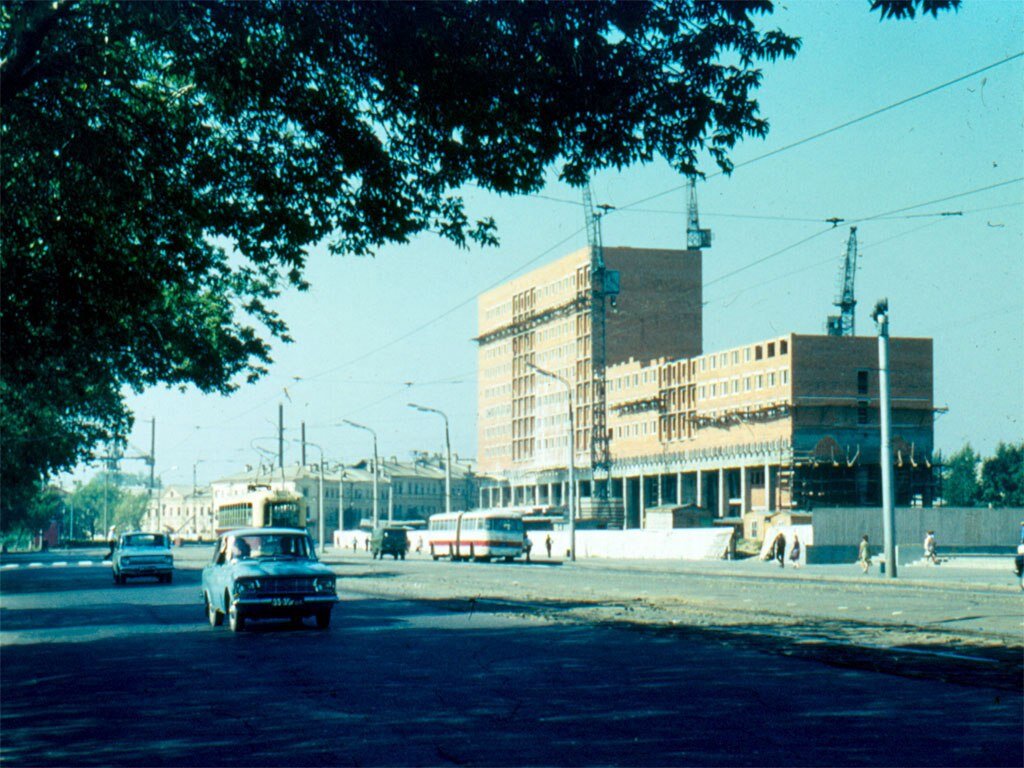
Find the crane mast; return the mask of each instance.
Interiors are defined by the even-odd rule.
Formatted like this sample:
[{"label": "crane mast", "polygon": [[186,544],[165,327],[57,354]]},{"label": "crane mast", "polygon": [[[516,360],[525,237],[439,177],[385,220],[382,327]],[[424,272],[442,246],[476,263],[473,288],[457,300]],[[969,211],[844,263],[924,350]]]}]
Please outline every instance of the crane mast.
[{"label": "crane mast", "polygon": [[[606,378],[606,297],[614,301],[619,291],[619,275],[617,271],[607,270],[604,261],[600,214],[595,212],[589,184],[583,187],[583,199],[590,256],[590,303],[589,310],[591,333],[591,362],[590,366],[591,416],[590,444],[591,464],[594,479],[592,493],[595,499],[605,501],[608,497],[607,478],[610,472],[610,449],[607,425]],[[600,473],[607,481],[598,485],[597,478]]]},{"label": "crane mast", "polygon": [[846,251],[839,275],[839,285],[834,305],[840,309],[840,315],[832,315],[828,317],[826,329],[829,336],[855,336],[855,312],[856,302],[854,289],[857,257],[857,248],[856,227],[851,227]]}]

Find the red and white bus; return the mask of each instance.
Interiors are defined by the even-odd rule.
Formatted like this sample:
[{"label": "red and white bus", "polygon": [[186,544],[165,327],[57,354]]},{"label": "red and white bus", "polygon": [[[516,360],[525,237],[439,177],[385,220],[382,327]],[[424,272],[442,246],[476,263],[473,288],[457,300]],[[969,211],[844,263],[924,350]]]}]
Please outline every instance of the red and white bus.
[{"label": "red and white bus", "polygon": [[426,534],[431,556],[436,560],[442,557],[449,557],[453,560],[471,559],[482,560],[501,558],[509,561],[523,554],[525,531],[521,513],[508,510],[497,509],[436,514],[430,517]]}]

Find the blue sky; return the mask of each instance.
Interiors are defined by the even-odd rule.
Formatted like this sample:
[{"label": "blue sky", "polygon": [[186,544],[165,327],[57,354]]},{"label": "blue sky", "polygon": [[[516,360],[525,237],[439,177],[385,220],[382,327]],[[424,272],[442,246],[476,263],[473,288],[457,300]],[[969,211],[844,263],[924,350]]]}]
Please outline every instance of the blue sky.
[{"label": "blue sky", "polygon": [[[698,186],[702,224],[714,231],[713,247],[705,251],[704,348],[712,351],[787,332],[820,333],[830,312],[851,222],[857,224],[861,256],[856,281],[858,335],[874,334],[869,312],[878,298],[889,297],[892,335],[935,339],[935,404],[950,409],[935,421],[936,445],[949,453],[968,441],[984,454],[1024,433],[1024,58],[1019,58],[809,142],[761,159],[768,154],[1024,51],[1024,18],[1019,0],[966,0],[959,12],[907,22],[880,22],[864,2],[784,2],[765,23],[804,38],[798,58],[766,66],[758,100],[772,127],[766,140],[748,140],[733,151],[737,170],[727,178],[706,162],[707,181]],[[267,378],[226,398],[159,388],[129,399],[137,418],[129,455],[149,449],[149,418],[157,421],[157,469],[165,482],[191,483],[194,465],[201,484],[259,460],[259,450],[274,451],[278,403],[284,403],[287,439],[298,440],[300,421],[330,461],[353,461],[371,452],[369,434],[337,424],[348,418],[376,429],[382,455],[405,457],[414,449],[441,450],[444,437],[440,418],[407,408],[410,401],[445,410],[451,421],[453,452],[476,456],[475,296],[499,282],[587,244],[578,192],[558,182],[555,170],[540,195],[508,199],[470,188],[465,195],[471,214],[497,218],[501,247],[462,251],[432,235],[382,250],[373,258],[337,258],[315,251],[309,261],[310,292],[287,294],[278,305],[296,343],[275,346],[275,364]],[[682,248],[686,240],[684,180],[659,163],[599,175],[592,181],[594,200],[618,207],[603,220],[605,245]],[[298,444],[288,443],[286,461],[298,460]],[[848,221],[832,230],[825,220],[835,216]],[[963,216],[924,216],[945,211],[962,211]],[[124,470],[142,470],[141,463],[127,461]]]}]

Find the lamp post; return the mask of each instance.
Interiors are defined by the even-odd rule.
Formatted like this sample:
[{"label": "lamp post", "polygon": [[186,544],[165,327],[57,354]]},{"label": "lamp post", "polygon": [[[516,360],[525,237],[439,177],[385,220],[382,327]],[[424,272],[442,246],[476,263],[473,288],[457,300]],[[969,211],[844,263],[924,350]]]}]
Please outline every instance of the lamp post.
[{"label": "lamp post", "polygon": [[346,419],[344,423],[356,428],[369,432],[373,438],[373,468],[372,481],[373,503],[372,509],[373,513],[372,526],[374,530],[379,527],[379,510],[378,487],[378,445],[376,432],[372,429],[364,425],[356,423]]},{"label": "lamp post", "polygon": [[575,449],[573,401],[572,392],[572,385],[564,378],[554,373],[541,368],[527,361],[527,367],[544,377],[557,381],[565,387],[568,401],[568,424],[569,436],[568,443],[569,447],[568,464],[568,510],[570,541],[570,557],[572,561],[576,561],[575,528],[576,505],[575,500]]},{"label": "lamp post", "polygon": [[446,513],[450,514],[452,510],[451,503],[451,451],[450,446],[449,423],[446,414],[440,410],[411,403],[408,406],[422,412],[439,414],[444,420],[445,430],[446,466],[445,467],[445,509]]},{"label": "lamp post", "polygon": [[892,478],[891,411],[889,373],[889,327],[887,298],[877,302],[872,314],[878,333],[880,420],[880,463],[882,490],[883,528],[883,544],[887,578],[894,580],[897,576],[897,566],[895,554],[895,540],[894,499]]},{"label": "lamp post", "polygon": [[192,494],[194,498],[197,494],[197,468],[199,464],[205,461],[202,459],[197,459],[193,464],[193,485]]}]

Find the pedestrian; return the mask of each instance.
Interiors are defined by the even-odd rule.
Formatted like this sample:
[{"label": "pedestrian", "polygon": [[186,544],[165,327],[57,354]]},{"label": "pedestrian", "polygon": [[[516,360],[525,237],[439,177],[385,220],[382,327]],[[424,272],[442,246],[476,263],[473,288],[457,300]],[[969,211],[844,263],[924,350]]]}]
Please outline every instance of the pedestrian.
[{"label": "pedestrian", "polygon": [[801,546],[798,536],[795,533],[794,535],[789,557],[794,568],[800,568]]},{"label": "pedestrian", "polygon": [[352,540],[352,548],[354,552],[356,552],[358,547],[358,538],[354,536]]},{"label": "pedestrian", "polygon": [[773,541],[772,550],[772,557],[777,561],[780,568],[784,566],[785,559],[786,541],[784,535],[780,532]]},{"label": "pedestrian", "polygon": [[[545,539],[545,545],[548,559],[550,559],[552,554],[552,550],[553,542],[551,537],[549,533]],[[1024,535],[1024,524],[1022,524],[1022,535]]]},{"label": "pedestrian", "polygon": [[1017,552],[1014,563],[1016,575],[1020,581],[1020,588],[1024,591],[1024,521],[1021,521],[1021,528],[1020,542],[1017,547]]},{"label": "pedestrian", "polygon": [[936,552],[936,542],[933,530],[927,531],[923,544],[924,554],[925,560],[930,562],[933,564],[938,564],[938,560]]},{"label": "pedestrian", "polygon": [[860,543],[858,561],[864,574],[867,574],[871,565],[871,555],[868,535],[864,534]]},{"label": "pedestrian", "polygon": [[526,557],[526,561],[529,562],[531,561],[532,542],[528,535],[524,533],[524,541],[523,546]]},{"label": "pedestrian", "polygon": [[109,546],[109,550],[107,554],[104,558],[104,561],[111,560],[117,541],[116,525],[111,525],[107,534],[107,538]]}]

